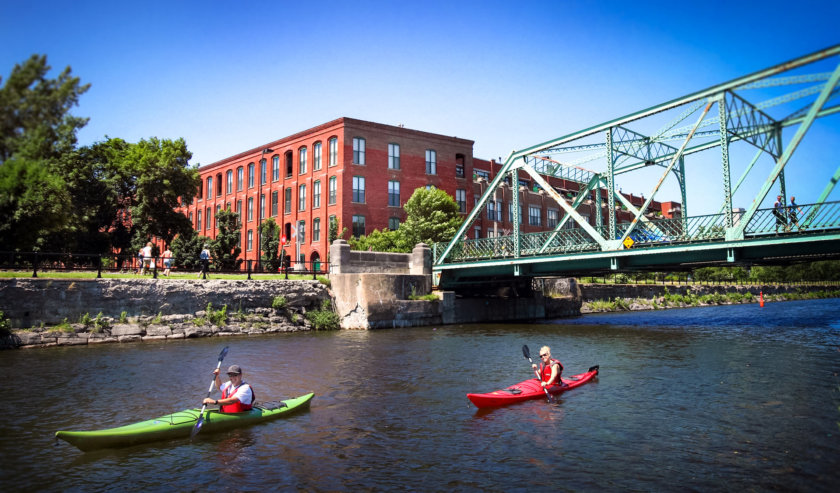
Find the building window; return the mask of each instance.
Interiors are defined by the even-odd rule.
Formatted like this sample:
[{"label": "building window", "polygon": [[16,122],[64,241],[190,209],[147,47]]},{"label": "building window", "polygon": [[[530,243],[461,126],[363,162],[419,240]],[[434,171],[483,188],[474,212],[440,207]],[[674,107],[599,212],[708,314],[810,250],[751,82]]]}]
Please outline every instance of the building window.
[{"label": "building window", "polygon": [[221,209],[221,205],[216,205],[214,220],[214,226],[217,230],[218,228],[218,216],[219,212]]},{"label": "building window", "polygon": [[488,171],[478,169],[474,169],[474,171],[473,172],[476,178],[484,178],[484,179],[489,181],[490,179],[490,175]]},{"label": "building window", "polygon": [[466,213],[466,190],[462,189],[456,189],[455,199],[459,207],[460,213]]},{"label": "building window", "polygon": [[320,218],[315,218],[313,221],[313,240],[312,238],[313,243],[316,243],[320,241]]},{"label": "building window", "polygon": [[337,198],[337,180],[336,176],[329,177],[329,196],[328,200],[330,205],[335,205]]},{"label": "building window", "polygon": [[476,239],[480,239],[481,237],[481,227],[476,226],[474,230],[474,238]]},{"label": "building window", "polygon": [[313,209],[320,208],[321,198],[321,183],[319,179],[313,183]]},{"label": "building window", "polygon": [[352,215],[352,233],[354,237],[360,237],[365,235],[365,216],[359,215]]},{"label": "building window", "polygon": [[284,198],[284,214],[290,214],[292,210],[292,188],[286,188]]},{"label": "building window", "polygon": [[328,165],[331,166],[335,166],[337,163],[337,152],[338,148],[337,143],[337,138],[333,137],[334,138],[329,139],[328,160],[329,160]]},{"label": "building window", "polygon": [[497,201],[489,200],[487,203],[488,219],[492,221],[502,221],[502,201]]},{"label": "building window", "polygon": [[400,222],[399,218],[397,217],[390,217],[389,220],[388,224],[388,228],[393,231],[397,230],[399,228]]},{"label": "building window", "polygon": [[272,158],[272,181],[278,181],[280,177],[280,171],[279,156],[275,154]]},{"label": "building window", "polygon": [[529,206],[529,225],[536,226],[541,226],[541,210],[539,207]]},{"label": "building window", "polygon": [[365,164],[365,139],[357,137],[353,138],[353,163],[363,165]]},{"label": "building window", "polygon": [[247,234],[246,249],[249,251],[253,250],[253,230],[249,229],[248,231],[247,229]]},{"label": "building window", "polygon": [[[509,217],[509,221],[510,223],[514,223],[514,211],[511,202],[508,202]],[[519,224],[522,224],[523,220],[522,209],[522,205],[520,204],[518,208],[519,216]]]},{"label": "building window", "polygon": [[461,178],[465,178],[464,158],[464,154],[456,154],[456,177]]},{"label": "building window", "polygon": [[212,186],[213,181],[211,176],[206,179],[207,186],[206,184],[207,196],[209,200],[212,196],[213,189]]},{"label": "building window", "polygon": [[253,197],[249,197],[247,200],[247,221],[249,222],[253,221]]},{"label": "building window", "polygon": [[228,194],[232,193],[233,189],[233,172],[232,170],[228,170],[226,174],[226,194]]},{"label": "building window", "polygon": [[259,213],[259,217],[260,223],[262,220],[265,216],[265,194],[261,194],[260,196]]},{"label": "building window", "polygon": [[253,188],[254,186],[254,178],[255,180],[254,174],[255,170],[254,169],[254,163],[249,163],[248,166],[248,188]]},{"label": "building window", "polygon": [[238,215],[237,220],[238,224],[241,225],[242,209],[242,200],[238,200],[236,204],[236,208],[235,211]]},{"label": "building window", "polygon": [[242,191],[243,189],[243,180],[244,172],[243,167],[239,166],[237,169],[236,187],[237,191]]},{"label": "building window", "polygon": [[365,177],[354,176],[352,186],[352,201],[356,203],[365,203]]},{"label": "building window", "polygon": [[392,144],[394,143],[388,145],[388,169],[400,170],[400,148],[399,144]]},{"label": "building window", "polygon": [[399,207],[400,203],[400,181],[388,181],[388,205],[390,206]]},{"label": "building window", "polygon": [[261,159],[259,165],[260,163],[260,184],[263,185],[267,182],[267,162],[265,159]]},{"label": "building window", "polygon": [[278,191],[273,191],[271,194],[271,216],[273,217],[278,215],[279,195]]},{"label": "building window", "polygon": [[305,221],[302,220],[298,222],[298,242],[302,244],[306,243],[305,234],[306,230],[305,229]]},{"label": "building window", "polygon": [[193,212],[190,211],[188,217],[191,224],[192,226],[193,222]]},{"label": "building window", "polygon": [[307,170],[307,147],[303,147],[299,149],[299,174],[305,174]]},{"label": "building window", "polygon": [[321,169],[321,164],[322,146],[321,142],[316,142],[313,146],[313,171],[317,171]]},{"label": "building window", "polygon": [[436,167],[437,167],[436,152],[435,150],[426,150],[426,174],[433,175],[437,174]]},{"label": "building window", "polygon": [[202,200],[203,196],[203,184],[200,180],[199,182],[197,194],[197,200]]},{"label": "building window", "polygon": [[303,184],[299,186],[299,211],[305,211],[306,199],[306,186],[307,185]]},{"label": "building window", "polygon": [[205,229],[210,231],[211,223],[212,209],[208,206],[205,211]]},{"label": "building window", "polygon": [[547,209],[547,228],[554,228],[558,225],[559,221],[559,210],[555,209]]},{"label": "building window", "polygon": [[291,177],[293,174],[293,158],[292,153],[291,151],[287,151],[284,156],[285,156],[286,172],[286,177]]},{"label": "building window", "polygon": [[198,209],[197,212],[196,230],[199,231],[201,230],[202,222],[202,210]]}]

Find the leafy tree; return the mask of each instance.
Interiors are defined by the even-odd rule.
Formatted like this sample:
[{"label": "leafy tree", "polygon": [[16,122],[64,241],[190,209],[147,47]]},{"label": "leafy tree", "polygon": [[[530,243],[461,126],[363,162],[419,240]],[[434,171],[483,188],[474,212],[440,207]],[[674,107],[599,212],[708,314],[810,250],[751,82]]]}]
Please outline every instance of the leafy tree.
[{"label": "leafy tree", "polygon": [[132,145],[124,157],[123,168],[125,200],[130,204],[132,222],[135,228],[135,246],[145,242],[147,238],[156,237],[161,238],[166,244],[170,244],[175,236],[193,228],[189,220],[183,213],[176,211],[179,206],[179,197],[191,197],[195,195],[200,179],[197,169],[189,167],[188,162],[192,155],[187,149],[184,139],[173,140],[152,138]]},{"label": "leafy tree", "polygon": [[270,272],[276,272],[282,264],[280,242],[279,236],[280,232],[280,228],[273,218],[266,218],[260,226],[261,238],[261,259],[263,262],[263,267]]},{"label": "leafy tree", "polygon": [[199,257],[204,245],[213,242],[210,238],[198,234],[192,228],[179,235],[172,241],[171,248],[174,265],[191,270],[197,270],[200,266]]},{"label": "leafy tree", "polygon": [[0,165],[0,250],[11,250],[30,251],[34,248],[40,250],[44,247],[45,238],[61,229],[70,203],[63,180],[48,171],[42,162],[19,158],[13,158]]},{"label": "leafy tree", "polygon": [[69,115],[70,108],[78,104],[79,97],[89,89],[90,84],[80,85],[80,78],[72,77],[69,65],[56,79],[48,79],[47,74],[51,69],[44,55],[33,55],[22,64],[16,64],[6,82],[0,89],[0,165],[15,155],[33,160],[54,159],[73,149],[76,143],[76,131],[87,124],[88,119]]},{"label": "leafy tree", "polygon": [[401,252],[403,253],[410,252],[414,246],[407,243],[403,234],[398,230],[393,231],[387,230],[374,230],[368,235],[357,238],[351,237],[348,241],[352,249],[357,250],[369,250],[387,252]]},{"label": "leafy tree", "polygon": [[226,209],[222,209],[217,213],[216,218],[218,222],[218,233],[215,241],[211,242],[211,251],[214,261],[214,268],[217,270],[235,270],[239,268],[243,260],[238,258],[241,252],[241,239],[239,214]]},{"label": "leafy tree", "polygon": [[339,226],[338,219],[334,216],[329,217],[329,229],[328,233],[329,245],[330,245],[337,239],[344,236],[348,230],[345,226],[339,233]]},{"label": "leafy tree", "polygon": [[430,245],[437,242],[448,242],[453,238],[462,223],[459,206],[452,197],[442,190],[436,188],[428,189],[420,187],[416,189],[404,207],[407,214],[406,220],[397,231],[404,237],[403,242],[412,248],[418,243],[425,243]]}]

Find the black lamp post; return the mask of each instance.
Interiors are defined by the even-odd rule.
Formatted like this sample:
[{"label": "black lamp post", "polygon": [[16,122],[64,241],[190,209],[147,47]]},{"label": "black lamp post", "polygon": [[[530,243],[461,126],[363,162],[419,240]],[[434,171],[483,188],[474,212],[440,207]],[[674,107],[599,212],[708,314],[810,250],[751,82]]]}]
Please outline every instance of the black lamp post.
[{"label": "black lamp post", "polygon": [[263,215],[265,207],[265,200],[262,193],[263,186],[265,181],[268,181],[267,177],[268,171],[267,167],[268,163],[264,156],[274,151],[270,148],[266,148],[262,150],[260,162],[260,170],[258,196],[258,209],[257,246],[257,263],[258,271],[262,271],[261,252],[261,228],[263,219]]}]

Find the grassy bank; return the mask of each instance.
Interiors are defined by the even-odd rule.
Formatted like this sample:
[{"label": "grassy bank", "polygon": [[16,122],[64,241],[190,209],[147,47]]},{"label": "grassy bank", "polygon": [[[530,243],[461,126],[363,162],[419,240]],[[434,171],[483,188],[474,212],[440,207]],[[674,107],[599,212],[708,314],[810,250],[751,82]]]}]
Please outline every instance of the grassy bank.
[{"label": "grassy bank", "polygon": [[[731,304],[758,303],[759,297],[749,292],[712,293],[700,295],[692,293],[683,294],[671,293],[666,289],[665,295],[651,299],[637,298],[625,298],[617,297],[612,300],[597,300],[583,303],[581,307],[581,313],[647,310],[652,310]],[[772,302],[811,299],[834,298],[840,297],[840,290],[820,290],[818,291],[801,291],[763,295],[764,301]]]}]

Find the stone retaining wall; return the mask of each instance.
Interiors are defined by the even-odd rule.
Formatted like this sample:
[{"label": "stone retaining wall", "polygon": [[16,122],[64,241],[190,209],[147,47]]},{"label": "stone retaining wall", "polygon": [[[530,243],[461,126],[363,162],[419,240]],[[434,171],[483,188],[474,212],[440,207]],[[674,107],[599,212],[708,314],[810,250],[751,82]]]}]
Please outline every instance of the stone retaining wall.
[{"label": "stone retaining wall", "polygon": [[327,288],[318,281],[158,279],[141,278],[133,279],[78,279],[0,279],[0,309],[9,317],[12,328],[25,328],[58,324],[65,320],[76,323],[86,312],[92,318],[101,312],[103,316],[118,319],[124,311],[128,317],[193,314],[206,308],[209,302],[218,309],[227,304],[230,311],[270,308],[275,296],[284,296],[291,308],[318,309],[322,300],[332,298]]}]

